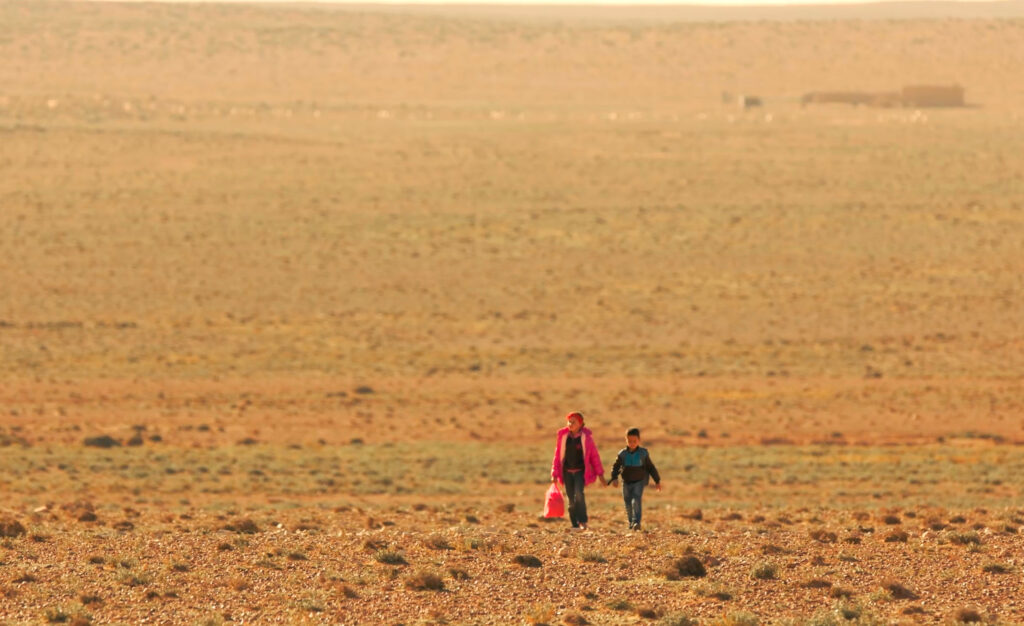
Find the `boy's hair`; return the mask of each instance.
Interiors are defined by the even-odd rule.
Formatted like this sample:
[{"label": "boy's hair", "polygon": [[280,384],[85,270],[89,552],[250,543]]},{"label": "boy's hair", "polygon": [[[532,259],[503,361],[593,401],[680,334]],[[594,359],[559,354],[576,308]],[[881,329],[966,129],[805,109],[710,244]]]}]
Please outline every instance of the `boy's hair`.
[{"label": "boy's hair", "polygon": [[634,427],[629,429],[626,434],[627,437],[633,436],[640,437],[640,431],[639,429]]}]

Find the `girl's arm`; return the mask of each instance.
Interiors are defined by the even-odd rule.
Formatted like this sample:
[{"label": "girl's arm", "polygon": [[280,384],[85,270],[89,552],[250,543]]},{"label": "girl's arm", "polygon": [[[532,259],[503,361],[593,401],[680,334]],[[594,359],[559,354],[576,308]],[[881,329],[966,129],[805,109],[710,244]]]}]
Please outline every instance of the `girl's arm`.
[{"label": "girl's arm", "polygon": [[603,483],[605,471],[601,462],[598,450],[591,435],[588,439],[590,451],[590,463],[595,475],[600,476]]},{"label": "girl's arm", "polygon": [[561,437],[556,435],[556,443],[553,460],[552,462],[551,477],[552,482],[561,483],[560,474],[559,461],[561,442]]}]

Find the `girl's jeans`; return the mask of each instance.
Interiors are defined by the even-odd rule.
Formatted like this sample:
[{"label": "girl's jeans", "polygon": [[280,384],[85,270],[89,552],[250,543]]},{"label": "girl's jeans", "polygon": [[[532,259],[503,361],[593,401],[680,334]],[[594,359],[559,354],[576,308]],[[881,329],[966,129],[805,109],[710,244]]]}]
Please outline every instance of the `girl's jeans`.
[{"label": "girl's jeans", "polygon": [[563,481],[568,501],[568,510],[571,523],[574,528],[587,524],[588,520],[586,504],[584,493],[585,472],[581,470],[577,472],[563,472]]},{"label": "girl's jeans", "polygon": [[641,480],[632,482],[623,482],[623,494],[627,516],[630,527],[636,525],[640,525],[642,514],[642,497],[646,482]]}]

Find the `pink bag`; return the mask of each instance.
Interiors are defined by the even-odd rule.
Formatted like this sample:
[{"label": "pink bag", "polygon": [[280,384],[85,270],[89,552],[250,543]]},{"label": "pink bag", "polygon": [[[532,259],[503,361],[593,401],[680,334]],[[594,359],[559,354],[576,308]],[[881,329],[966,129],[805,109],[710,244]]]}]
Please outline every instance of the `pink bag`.
[{"label": "pink bag", "polygon": [[564,516],[564,501],[561,493],[556,484],[552,483],[549,488],[546,495],[546,500],[544,512],[544,517],[549,518],[560,518]]}]

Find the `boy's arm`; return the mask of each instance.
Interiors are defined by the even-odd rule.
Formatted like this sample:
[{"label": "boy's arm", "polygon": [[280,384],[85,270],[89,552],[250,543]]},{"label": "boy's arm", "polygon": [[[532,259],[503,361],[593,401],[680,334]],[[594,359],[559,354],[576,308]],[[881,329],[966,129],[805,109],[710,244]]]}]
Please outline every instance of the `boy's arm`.
[{"label": "boy's arm", "polygon": [[656,485],[660,485],[661,480],[660,475],[653,463],[648,452],[645,458],[646,469],[651,476],[654,480]]},{"label": "boy's arm", "polygon": [[623,462],[622,455],[620,454],[616,456],[616,461],[614,462],[609,483],[616,481],[622,468]]}]

